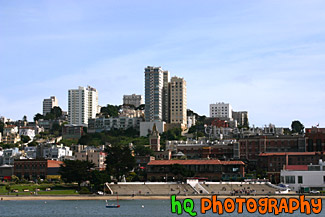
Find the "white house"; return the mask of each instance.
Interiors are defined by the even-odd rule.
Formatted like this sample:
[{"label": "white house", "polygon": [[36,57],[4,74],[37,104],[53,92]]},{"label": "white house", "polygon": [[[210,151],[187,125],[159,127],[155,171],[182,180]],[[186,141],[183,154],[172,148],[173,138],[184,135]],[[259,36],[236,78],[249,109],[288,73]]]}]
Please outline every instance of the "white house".
[{"label": "white house", "polygon": [[27,136],[32,140],[34,139],[35,135],[35,129],[32,127],[20,127],[19,130],[19,135],[22,136],[22,135]]}]

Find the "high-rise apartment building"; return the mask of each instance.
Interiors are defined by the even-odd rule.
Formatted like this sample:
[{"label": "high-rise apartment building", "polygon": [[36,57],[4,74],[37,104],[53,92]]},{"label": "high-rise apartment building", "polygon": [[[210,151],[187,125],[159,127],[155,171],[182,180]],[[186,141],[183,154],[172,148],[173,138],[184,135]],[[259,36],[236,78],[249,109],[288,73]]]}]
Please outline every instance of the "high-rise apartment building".
[{"label": "high-rise apartment building", "polygon": [[44,99],[43,102],[43,115],[47,115],[45,114],[50,113],[52,108],[58,106],[58,101],[56,97],[54,96],[52,96],[48,99]]},{"label": "high-rise apartment building", "polygon": [[169,109],[170,115],[170,123],[177,123],[187,125],[187,102],[186,85],[186,81],[182,78],[176,77],[172,77],[170,82],[169,85],[169,99],[170,97],[169,105],[170,111]]},{"label": "high-rise apartment building", "polygon": [[168,121],[168,106],[165,105],[168,101],[168,78],[169,74],[168,71],[165,71],[160,67],[149,66],[145,68],[145,122],[160,121]]},{"label": "high-rise apartment building", "polygon": [[89,86],[87,88],[83,87],[79,87],[78,89],[72,89],[68,91],[68,108],[69,124],[80,125],[87,125],[88,123],[88,119],[91,118],[95,118],[96,116],[98,104],[98,93],[96,89]]},{"label": "high-rise apartment building", "polygon": [[221,102],[214,104],[210,104],[210,117],[219,118],[232,118],[232,108],[230,104],[228,103]]},{"label": "high-rise apartment building", "polygon": [[123,98],[123,104],[130,105],[135,105],[133,106],[138,107],[143,104],[143,96],[141,95],[131,94],[133,95],[124,95]]}]

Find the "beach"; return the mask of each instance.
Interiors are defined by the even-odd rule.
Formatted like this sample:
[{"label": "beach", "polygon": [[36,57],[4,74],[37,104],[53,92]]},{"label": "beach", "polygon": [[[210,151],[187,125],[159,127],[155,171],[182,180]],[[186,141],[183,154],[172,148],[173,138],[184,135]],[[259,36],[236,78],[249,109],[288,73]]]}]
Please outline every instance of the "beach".
[{"label": "beach", "polygon": [[[116,195],[95,196],[93,195],[82,195],[78,196],[74,195],[68,196],[39,196],[35,195],[31,196],[6,196],[4,195],[0,197],[1,200],[11,201],[38,200],[93,200],[115,200],[117,199]],[[170,196],[166,195],[162,196],[144,195],[138,195],[134,196],[119,196],[119,200],[169,200]],[[290,195],[286,194],[287,195],[269,195],[271,196],[263,195],[257,195],[255,196],[251,195],[247,196],[240,196],[242,198],[261,198],[265,197],[280,198],[290,198],[295,197],[297,198],[301,195],[295,194]],[[187,195],[189,196],[181,195],[177,196],[177,198],[182,200],[188,198],[194,199],[209,198],[213,195]],[[306,199],[317,198],[325,199],[325,196],[319,195],[306,195]],[[229,198],[235,198],[239,196],[218,195],[218,198],[222,199]]]}]

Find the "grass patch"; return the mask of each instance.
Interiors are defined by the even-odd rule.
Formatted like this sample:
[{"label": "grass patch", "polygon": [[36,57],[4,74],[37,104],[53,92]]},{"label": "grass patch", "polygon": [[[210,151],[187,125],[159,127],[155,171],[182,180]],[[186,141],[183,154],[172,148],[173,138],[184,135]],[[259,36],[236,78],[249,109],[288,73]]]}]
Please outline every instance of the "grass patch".
[{"label": "grass patch", "polygon": [[[11,186],[10,184],[11,190],[18,190],[18,194],[19,195],[30,195],[30,191],[31,192],[35,192],[36,189],[39,189],[38,194],[45,195],[65,195],[77,194],[76,192],[77,186],[75,185],[67,184],[69,185],[63,184],[12,184]],[[7,195],[8,191],[6,190],[5,186],[0,186],[0,195]],[[11,192],[10,191],[10,195],[16,195],[17,193]],[[44,191],[48,188],[52,189],[50,190],[52,191]],[[24,192],[28,188],[29,192]]]}]

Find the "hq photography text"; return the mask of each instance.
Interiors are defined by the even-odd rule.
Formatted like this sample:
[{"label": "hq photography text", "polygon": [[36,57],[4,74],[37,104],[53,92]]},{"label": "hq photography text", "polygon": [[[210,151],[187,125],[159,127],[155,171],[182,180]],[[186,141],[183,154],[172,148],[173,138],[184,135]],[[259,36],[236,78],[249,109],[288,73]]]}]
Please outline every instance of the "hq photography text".
[{"label": "hq photography text", "polygon": [[[210,198],[200,198],[200,213],[204,214],[208,211],[212,211],[213,213],[221,215],[225,213],[232,213],[236,212],[240,214],[246,209],[248,213],[253,213],[257,212],[260,214],[272,213],[275,215],[282,213],[289,213],[291,214],[297,212],[307,214],[312,214],[310,213],[319,214],[322,210],[322,199],[318,198],[315,199],[305,200],[305,196],[299,196],[299,198],[274,198],[270,197],[254,198],[227,198],[223,200],[218,200],[216,195],[214,195]],[[170,200],[171,204],[171,212],[179,215],[184,213],[183,212],[187,213],[191,216],[196,216],[198,211],[195,211],[195,205],[193,200],[189,198],[185,199],[182,201],[176,199],[176,195],[172,195]]]}]

